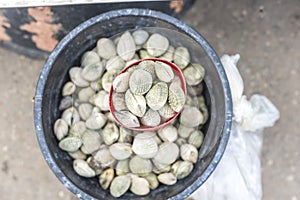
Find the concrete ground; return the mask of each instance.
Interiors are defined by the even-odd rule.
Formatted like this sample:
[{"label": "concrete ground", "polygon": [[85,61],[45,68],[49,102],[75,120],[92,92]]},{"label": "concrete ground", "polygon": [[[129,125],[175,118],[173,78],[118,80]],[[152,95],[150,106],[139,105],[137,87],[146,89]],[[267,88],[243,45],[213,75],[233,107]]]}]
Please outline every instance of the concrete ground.
[{"label": "concrete ground", "polygon": [[[206,1],[197,1],[193,7],[182,19],[201,33],[212,45],[219,55],[226,53],[231,54],[239,53],[241,58],[238,66],[245,82],[245,92],[248,97],[255,93],[259,93],[265,95],[274,103],[281,113],[281,118],[275,126],[264,130],[264,141],[262,153],[262,170],[263,200],[300,200],[300,135],[298,131],[300,108],[300,19],[300,1],[295,0],[277,1],[272,0],[258,1]],[[0,48],[1,71],[0,76],[0,128],[0,199],[6,200],[59,199],[72,200],[76,199],[58,180],[51,171],[43,158],[36,139],[33,121],[33,108],[32,97],[35,91],[35,86],[44,61],[33,60],[4,49]]]}]

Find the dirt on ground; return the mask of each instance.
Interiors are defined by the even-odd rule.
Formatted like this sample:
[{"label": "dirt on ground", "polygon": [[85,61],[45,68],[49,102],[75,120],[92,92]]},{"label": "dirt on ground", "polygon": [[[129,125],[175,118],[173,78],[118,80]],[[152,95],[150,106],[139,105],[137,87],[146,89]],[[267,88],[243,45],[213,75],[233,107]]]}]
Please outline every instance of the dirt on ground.
[{"label": "dirt on ground", "polygon": [[[261,156],[262,168],[263,200],[300,200],[300,135],[297,127],[300,122],[300,37],[300,0],[275,1],[271,0],[259,1],[215,1],[203,0],[205,1],[197,1],[181,20],[193,27],[206,38],[219,55],[240,53],[241,57],[238,66],[245,83],[245,94],[249,97],[253,94],[262,94],[268,97],[280,111],[281,117],[274,127],[265,129],[263,148]],[[0,48],[1,71],[0,76],[0,125],[1,129],[0,136],[0,199],[7,200],[57,199],[72,200],[78,199],[62,185],[48,167],[39,148],[36,138],[33,121],[33,107],[32,98],[35,92],[35,87],[44,61],[30,59],[7,50]]]}]

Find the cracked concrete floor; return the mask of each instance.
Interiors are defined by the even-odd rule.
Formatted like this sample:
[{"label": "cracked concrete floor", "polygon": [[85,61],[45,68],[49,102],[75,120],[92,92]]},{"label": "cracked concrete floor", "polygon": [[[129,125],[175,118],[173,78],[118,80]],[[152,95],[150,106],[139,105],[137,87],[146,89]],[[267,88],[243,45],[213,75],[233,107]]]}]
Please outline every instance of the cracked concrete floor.
[{"label": "cracked concrete floor", "polygon": [[[265,95],[277,106],[282,116],[275,126],[264,130],[264,141],[262,153],[262,180],[264,196],[264,200],[282,199],[289,200],[300,200],[300,136],[298,131],[300,107],[299,103],[300,87],[300,1],[295,0],[281,1],[266,0],[262,1],[197,1],[193,7],[182,19],[201,33],[210,43],[220,56],[225,53],[233,54],[238,53],[242,56],[238,65],[245,82],[245,92],[249,97],[256,92]],[[35,91],[35,86],[44,61],[33,60],[4,49],[0,48],[1,71],[0,76],[0,125],[1,129],[0,136],[0,195],[0,199],[6,200],[57,199],[75,200],[76,198],[66,189],[62,185],[50,170],[43,158],[36,139],[33,123],[33,105],[31,99]]]}]

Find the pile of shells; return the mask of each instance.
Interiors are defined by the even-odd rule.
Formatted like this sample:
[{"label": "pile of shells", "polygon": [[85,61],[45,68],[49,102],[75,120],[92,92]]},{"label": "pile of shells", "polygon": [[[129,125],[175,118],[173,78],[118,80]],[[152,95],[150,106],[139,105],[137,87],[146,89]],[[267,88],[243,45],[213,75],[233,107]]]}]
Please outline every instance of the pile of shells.
[{"label": "pile of shells", "polygon": [[[204,68],[199,64],[191,64],[188,49],[184,47],[173,47],[165,36],[156,33],[151,34],[143,30],[137,30],[131,33],[127,31],[119,37],[114,39],[104,38],[99,39],[95,48],[82,56],[80,66],[74,66],[69,71],[70,81],[66,82],[62,89],[62,99],[58,109],[63,113],[54,123],[54,133],[59,142],[59,147],[70,155],[73,159],[73,167],[76,173],[83,177],[97,177],[102,188],[110,191],[112,196],[119,197],[128,191],[138,195],[147,195],[151,190],[155,190],[160,184],[169,185],[174,185],[177,181],[186,177],[192,172],[194,165],[198,160],[198,151],[204,137],[201,128],[208,119],[208,110],[202,93],[203,87]],[[169,125],[155,132],[142,132],[132,131],[116,124],[109,110],[109,90],[114,81],[117,74],[126,66],[135,61],[147,57],[160,57],[173,62],[182,69],[187,85],[187,94],[184,108],[178,117]],[[159,114],[166,119],[174,112],[172,107],[164,102]],[[114,98],[124,98],[122,94],[118,94]],[[124,103],[116,106],[124,107]]]},{"label": "pile of shells", "polygon": [[[181,81],[177,73],[173,71],[172,67],[164,62],[149,60],[143,60],[137,64],[131,65],[127,70],[116,77],[113,82],[113,92],[111,96],[112,104],[115,110],[113,114],[120,123],[122,125],[128,128],[141,127],[141,126],[148,127],[157,127],[172,118],[177,113],[181,111],[185,103],[185,93],[183,89],[186,86]],[[165,114],[166,108],[167,108],[169,113]]]}]

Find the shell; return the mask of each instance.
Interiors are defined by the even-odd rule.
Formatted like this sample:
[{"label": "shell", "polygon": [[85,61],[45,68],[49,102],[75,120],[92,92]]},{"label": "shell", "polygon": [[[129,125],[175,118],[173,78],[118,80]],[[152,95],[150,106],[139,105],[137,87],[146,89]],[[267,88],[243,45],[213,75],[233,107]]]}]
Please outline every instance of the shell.
[{"label": "shell", "polygon": [[110,39],[106,38],[102,38],[97,41],[97,52],[99,56],[105,59],[109,59],[115,56],[116,54],[116,48],[114,42]]},{"label": "shell", "polygon": [[141,50],[140,49],[139,54],[141,58],[141,59],[150,58],[153,56],[149,55],[149,53],[145,50]]},{"label": "shell", "polygon": [[61,111],[66,109],[72,106],[74,102],[73,103],[73,98],[70,96],[65,96],[67,97],[63,97],[60,102],[59,109]]},{"label": "shell", "polygon": [[120,56],[116,56],[114,57],[109,59],[106,64],[106,70],[108,71],[115,70],[120,71],[126,66],[124,61]]},{"label": "shell", "polygon": [[179,146],[180,146],[187,143],[187,140],[184,138],[179,137],[176,141],[175,143]]},{"label": "shell", "polygon": [[78,150],[82,144],[81,139],[77,137],[67,137],[63,139],[59,142],[59,147],[63,150],[69,152],[74,152]]},{"label": "shell", "polygon": [[86,120],[89,118],[92,113],[93,106],[89,103],[83,103],[79,105],[78,110],[79,114],[81,118],[81,119]]},{"label": "shell", "polygon": [[114,142],[118,140],[119,136],[119,132],[118,127],[114,124],[116,123],[108,123],[103,129],[101,133],[103,140],[106,145],[110,145],[114,143]]},{"label": "shell", "polygon": [[114,177],[114,170],[113,168],[109,168],[105,170],[100,174],[99,178],[99,182],[101,186],[104,190],[108,189]]},{"label": "shell", "polygon": [[171,164],[178,158],[179,154],[179,150],[178,146],[174,143],[167,142],[163,142],[159,147],[158,151],[155,157],[154,156],[154,161],[159,162],[159,163],[168,165]]},{"label": "shell", "polygon": [[151,109],[148,109],[148,110],[145,114],[140,120],[141,123],[146,126],[158,126],[160,124],[161,120],[160,116],[158,112]]},{"label": "shell", "polygon": [[89,65],[92,64],[102,61],[101,60],[99,56],[96,52],[92,51],[88,51],[84,53],[81,59],[81,66],[83,66],[84,67]]},{"label": "shell", "polygon": [[100,78],[104,71],[104,66],[103,68],[102,62],[95,62],[97,63],[93,63],[85,66],[82,71],[81,74],[82,77],[86,80],[92,82],[90,81],[95,81]]},{"label": "shell", "polygon": [[81,151],[82,150],[78,150],[74,152],[68,152],[69,155],[74,159],[78,159],[85,160],[87,157],[88,156]]},{"label": "shell", "polygon": [[157,177],[154,173],[150,173],[150,174],[144,177],[148,182],[149,184],[150,189],[154,190],[155,189],[159,186],[159,183]]},{"label": "shell", "polygon": [[143,158],[152,158],[157,154],[158,150],[158,146],[155,139],[155,133],[153,132],[146,132],[138,134],[134,138],[134,142],[133,140],[132,148],[133,152]]},{"label": "shell", "polygon": [[100,91],[90,99],[90,103],[91,102],[95,105],[100,108],[101,111],[109,111],[109,96],[108,92],[104,91],[106,90],[102,90]]},{"label": "shell", "polygon": [[154,167],[153,172],[157,173],[158,174],[168,172],[170,171],[171,167],[169,164],[163,164],[158,162],[154,160],[151,162],[153,162],[155,169]]},{"label": "shell", "polygon": [[132,73],[129,80],[129,87],[133,94],[137,94],[141,95],[147,93],[150,89],[152,85],[153,80],[151,74],[148,72],[142,69],[137,69],[132,72]]},{"label": "shell", "polygon": [[115,160],[111,154],[107,146],[105,145],[101,145],[101,146],[97,151],[93,153],[93,156],[95,160],[101,163],[102,167],[106,167],[111,166],[115,163]]},{"label": "shell", "polygon": [[157,176],[159,177],[157,177],[159,181],[160,182],[166,185],[174,185],[177,181],[177,179],[175,175],[171,173],[163,173],[159,175]]},{"label": "shell", "polygon": [[200,125],[203,121],[203,116],[201,112],[195,107],[186,106],[183,110],[180,116],[180,123],[185,126],[188,127],[196,127]]},{"label": "shell", "polygon": [[195,146],[194,146],[190,144],[184,144],[180,146],[180,155],[183,160],[193,162],[191,163],[196,163],[198,159],[198,152]]},{"label": "shell", "polygon": [[96,174],[94,170],[90,167],[89,166],[87,162],[83,160],[78,159],[73,161],[73,168],[77,174],[81,175],[79,176],[88,177],[86,178],[94,177]]},{"label": "shell", "polygon": [[139,177],[132,177],[131,180],[131,184],[130,191],[135,194],[138,195],[146,195],[150,192],[150,188],[149,183],[145,178]]},{"label": "shell", "polygon": [[156,61],[155,64],[155,72],[159,80],[164,81],[162,82],[166,82],[168,83],[172,81],[174,77],[174,73],[171,67],[167,64],[162,62]]},{"label": "shell", "polygon": [[199,64],[191,64],[183,70],[183,74],[185,78],[187,84],[191,86],[194,86],[200,83],[203,79],[205,75],[205,69]]},{"label": "shell", "polygon": [[105,113],[106,118],[107,116],[108,121],[112,122],[116,122],[115,121],[113,114],[110,112],[106,112],[108,113]]},{"label": "shell", "polygon": [[145,175],[149,174],[152,170],[152,165],[150,160],[148,159],[142,158],[138,156],[135,156],[131,158],[129,162],[129,167],[132,173],[134,173],[138,175]]},{"label": "shell", "polygon": [[147,40],[149,36],[149,33],[147,31],[141,30],[137,30],[133,32],[132,35],[132,36],[134,40],[136,45],[143,45]]},{"label": "shell", "polygon": [[111,155],[117,160],[124,160],[130,157],[132,154],[131,144],[127,143],[116,143],[112,144],[109,148]]},{"label": "shell", "polygon": [[125,101],[125,94],[123,93],[114,93],[113,92],[112,97],[113,106],[116,111],[127,110],[126,104]]},{"label": "shell", "polygon": [[114,178],[110,186],[110,192],[112,196],[117,198],[121,196],[126,193],[126,191],[130,188],[131,182],[131,178],[129,176],[125,175],[121,175]]},{"label": "shell", "polygon": [[80,102],[88,102],[91,97],[95,94],[95,91],[90,87],[86,87],[88,88],[84,88],[80,90],[78,94],[78,98]]},{"label": "shell", "polygon": [[177,129],[173,125],[169,125],[165,127],[159,130],[158,129],[158,134],[161,139],[166,142],[175,142],[178,136]]},{"label": "shell", "polygon": [[130,128],[131,127],[140,127],[140,123],[137,117],[128,111],[117,111],[119,112],[114,112],[114,114],[117,120],[123,125]]},{"label": "shell", "polygon": [[56,137],[59,141],[65,137],[66,136],[67,136],[69,128],[68,129],[68,125],[66,121],[62,119],[57,119],[54,124],[54,133]]},{"label": "shell", "polygon": [[169,46],[169,42],[167,38],[159,34],[155,33],[153,34],[152,34],[146,43],[146,48],[148,52],[151,56],[157,57],[163,55],[165,53]]},{"label": "shell", "polygon": [[123,160],[118,161],[117,165],[116,163],[116,173],[119,177],[119,175],[123,175],[129,173],[129,160],[127,159]]},{"label": "shell", "polygon": [[129,86],[129,82],[130,74],[129,72],[125,72],[121,74],[117,75],[113,82],[113,87],[114,91],[119,93],[126,92]]},{"label": "shell", "polygon": [[171,84],[169,88],[169,91],[168,102],[171,108],[176,112],[180,112],[183,107],[185,103],[185,99],[186,99],[185,95],[182,89],[178,84],[172,83]]},{"label": "shell", "polygon": [[127,30],[126,32],[122,34],[119,41],[117,45],[117,52],[120,57],[124,60],[127,61],[133,58],[135,53],[136,47],[134,40],[130,33]]},{"label": "shell", "polygon": [[79,87],[85,87],[89,86],[89,82],[82,77],[81,74],[83,69],[79,67],[73,67],[69,70],[69,74],[70,78],[75,85]]},{"label": "shell", "polygon": [[175,48],[172,46],[170,44],[166,52],[161,56],[159,57],[162,58],[171,62],[173,59]]},{"label": "shell", "polygon": [[92,113],[92,114],[86,121],[86,127],[90,129],[94,130],[102,128],[105,124],[107,120],[107,118],[104,114],[100,113]]},{"label": "shell", "polygon": [[62,96],[67,96],[71,95],[75,92],[76,88],[76,86],[73,82],[69,81],[70,82],[65,83],[62,90]]},{"label": "shell", "polygon": [[193,163],[192,163],[188,161],[178,161],[172,165],[171,170],[174,175],[175,175],[178,180],[181,179],[185,178],[186,177],[192,172],[193,168]]},{"label": "shell", "polygon": [[203,142],[204,135],[203,134],[200,130],[196,130],[194,131],[193,131],[188,139],[188,143],[193,145],[197,148],[199,148]]},{"label": "shell", "polygon": [[167,84],[163,82],[158,82],[160,83],[155,84],[149,91],[146,96],[147,105],[152,109],[154,110],[158,110],[162,108],[165,104],[168,98],[168,86]]},{"label": "shell", "polygon": [[129,111],[135,115],[139,117],[145,116],[144,115],[146,111],[146,101],[144,97],[145,96],[140,95],[136,95],[131,92],[131,90],[127,90],[125,94],[125,103]]},{"label": "shell", "polygon": [[68,125],[71,125],[79,121],[80,119],[79,113],[78,112],[76,108],[72,107],[71,107],[67,109],[62,113],[62,114],[61,118],[66,121]]},{"label": "shell", "polygon": [[129,143],[131,143],[133,139],[132,138],[132,131],[121,126],[120,125],[119,132],[119,137],[118,142]]},{"label": "shell", "polygon": [[184,47],[178,47],[175,49],[174,56],[174,63],[181,69],[183,69],[189,64],[190,60],[190,55],[188,49]]},{"label": "shell", "polygon": [[102,90],[103,89],[102,84],[102,79],[99,79],[90,83],[90,87],[96,92]]},{"label": "shell", "polygon": [[180,137],[184,138],[188,138],[195,129],[196,128],[187,127],[181,124],[180,124],[178,128],[178,133]]},{"label": "shell", "polygon": [[156,77],[155,71],[155,67],[156,63],[153,61],[149,60],[145,60],[141,62],[138,65],[139,68],[144,70],[150,73],[152,77],[152,79],[153,81]]},{"label": "shell", "polygon": [[87,130],[83,133],[82,138],[82,143],[85,148],[89,154],[90,154],[99,149],[101,145],[102,141],[102,139],[98,132],[90,130]]},{"label": "shell", "polygon": [[103,171],[103,169],[101,163],[96,160],[95,159],[93,156],[89,156],[91,157],[88,157],[86,161],[90,167],[94,170],[95,170],[96,174],[97,175],[101,174]]},{"label": "shell", "polygon": [[158,112],[163,119],[166,120],[174,116],[175,114],[174,110],[172,109],[168,103],[166,103],[162,108],[158,110]]},{"label": "shell", "polygon": [[81,121],[79,121],[75,123],[70,126],[69,133],[68,132],[69,136],[74,136],[80,138],[81,138],[83,134],[86,130],[86,127],[85,122]]},{"label": "shell", "polygon": [[118,73],[116,70],[110,70],[112,71],[108,71],[103,74],[102,79],[102,85],[103,89],[107,92],[109,92],[114,79]]},{"label": "shell", "polygon": [[199,96],[201,97],[198,97],[199,106],[202,114],[203,116],[203,120],[201,124],[207,123],[205,122],[208,120],[209,116],[209,114],[207,106],[205,103],[205,100],[203,96]]}]

